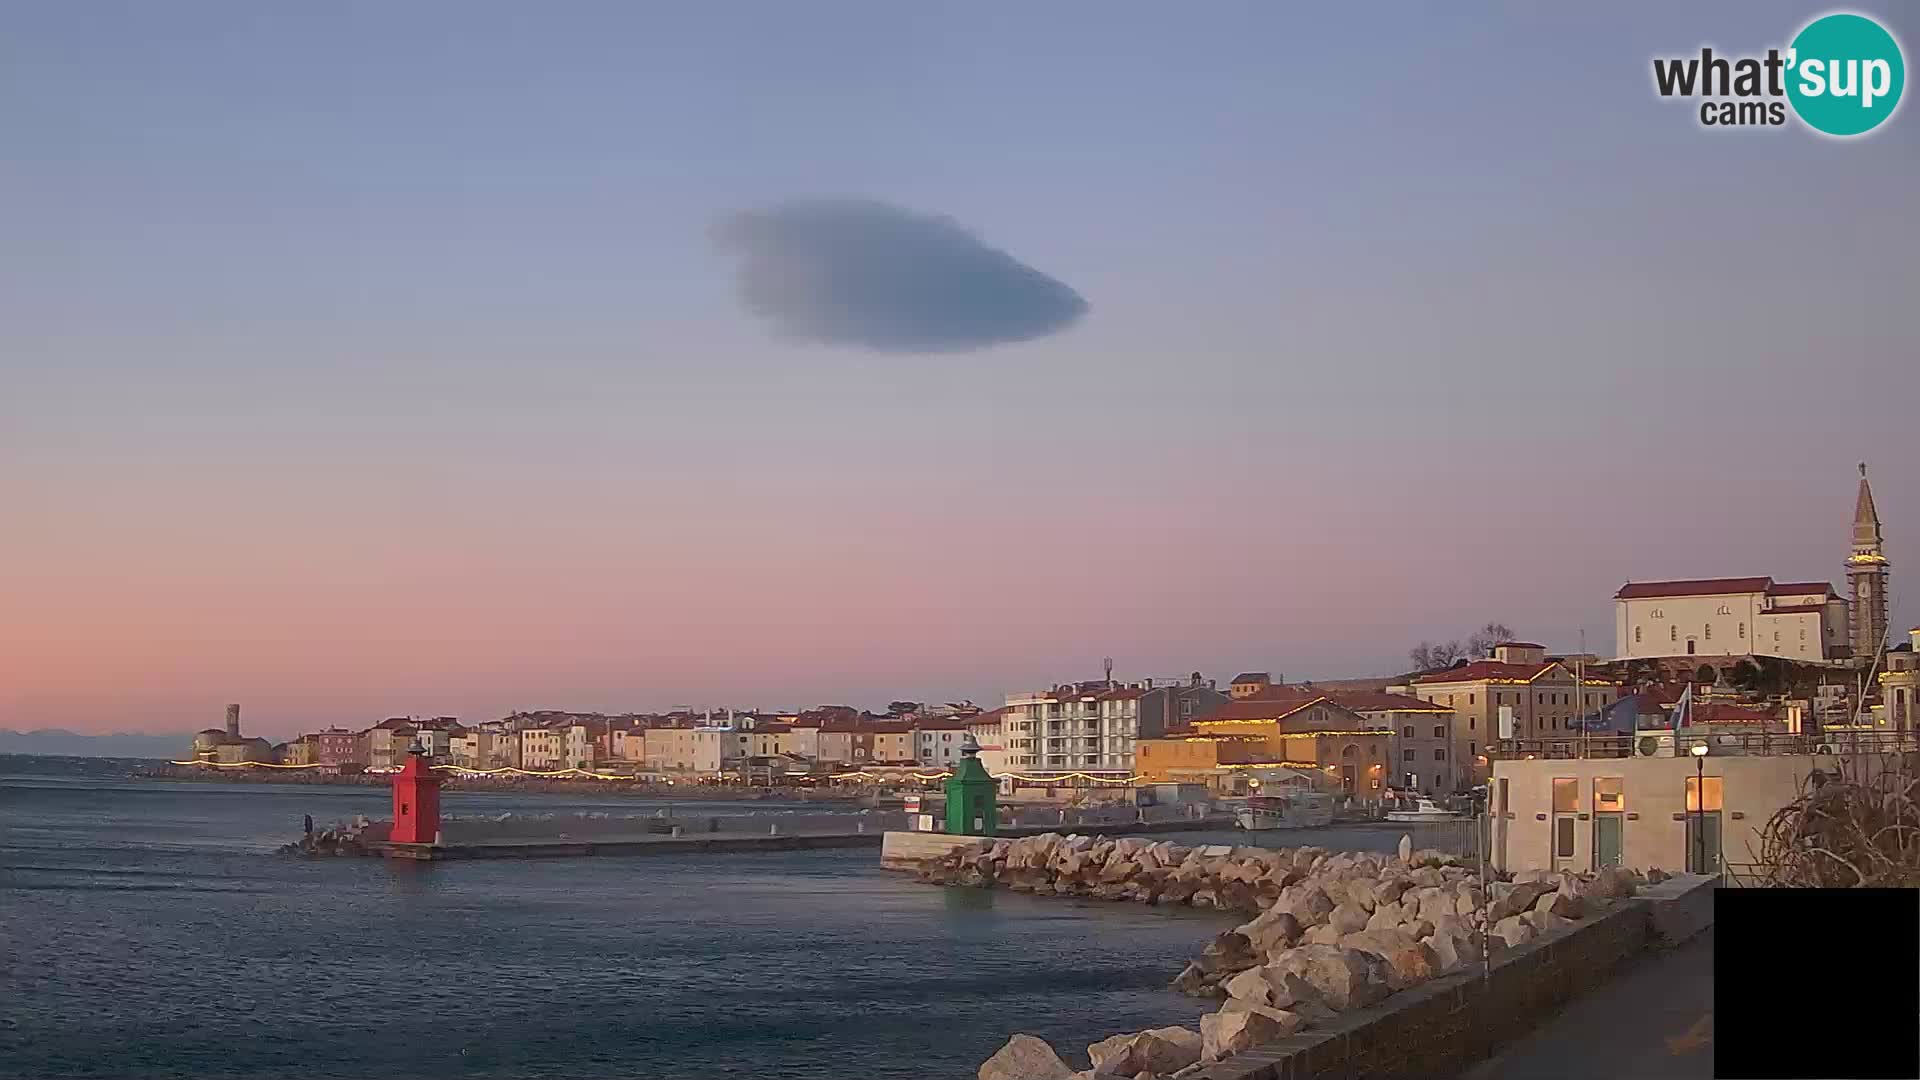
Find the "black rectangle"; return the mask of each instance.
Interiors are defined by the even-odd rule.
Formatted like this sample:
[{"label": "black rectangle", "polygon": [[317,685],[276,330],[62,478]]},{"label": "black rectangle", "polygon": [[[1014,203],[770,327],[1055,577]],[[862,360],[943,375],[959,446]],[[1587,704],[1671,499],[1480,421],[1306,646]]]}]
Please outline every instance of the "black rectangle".
[{"label": "black rectangle", "polygon": [[1715,894],[1714,1075],[1722,1080],[1824,1080],[1830,1078],[1913,1080],[1920,1072],[1920,889],[1834,889],[1722,888]]}]

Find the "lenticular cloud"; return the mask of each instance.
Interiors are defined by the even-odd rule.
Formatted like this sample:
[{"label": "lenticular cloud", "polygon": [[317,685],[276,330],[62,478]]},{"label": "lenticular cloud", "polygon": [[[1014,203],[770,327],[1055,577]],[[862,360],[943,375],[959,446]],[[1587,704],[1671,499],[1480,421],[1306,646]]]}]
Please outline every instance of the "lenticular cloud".
[{"label": "lenticular cloud", "polygon": [[874,201],[821,199],[735,214],[715,227],[718,248],[739,258],[738,289],[743,306],[789,340],[865,348],[890,353],[956,352],[1037,339],[1066,329],[1089,309],[1085,300],[1071,287],[982,242],[973,233],[949,219],[919,214]]}]

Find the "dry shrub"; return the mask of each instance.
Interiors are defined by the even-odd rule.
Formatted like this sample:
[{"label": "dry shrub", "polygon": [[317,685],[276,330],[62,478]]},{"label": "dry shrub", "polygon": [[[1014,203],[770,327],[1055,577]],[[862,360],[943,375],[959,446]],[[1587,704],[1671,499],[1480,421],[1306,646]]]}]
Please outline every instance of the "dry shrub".
[{"label": "dry shrub", "polygon": [[1798,798],[1774,813],[1760,833],[1760,850],[1755,854],[1758,883],[1780,887],[1864,888],[1869,887],[1920,887],[1920,782],[1912,755],[1835,756],[1833,765],[1818,769],[1800,783]]}]

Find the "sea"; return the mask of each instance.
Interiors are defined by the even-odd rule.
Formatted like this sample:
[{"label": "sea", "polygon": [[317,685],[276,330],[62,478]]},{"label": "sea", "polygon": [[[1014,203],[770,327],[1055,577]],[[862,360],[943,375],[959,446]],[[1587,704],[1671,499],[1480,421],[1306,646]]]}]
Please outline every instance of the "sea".
[{"label": "sea", "polygon": [[[0,1077],[234,1077],[875,1078],[962,1079],[1015,1032],[1035,1033],[1084,1064],[1084,1046],[1112,1034],[1175,1023],[1195,1026],[1205,1004],[1165,988],[1212,935],[1241,919],[1219,913],[926,885],[877,868],[877,849],[437,863],[361,858],[304,859],[275,853],[314,821],[388,816],[388,794],[374,787],[165,781],[133,777],[135,762],[0,756]],[[666,804],[636,798],[446,792],[446,813],[644,812]],[[1260,836],[1337,847],[1391,849],[1397,832],[1347,828]],[[1177,839],[1247,842],[1230,834],[1192,834]]]}]

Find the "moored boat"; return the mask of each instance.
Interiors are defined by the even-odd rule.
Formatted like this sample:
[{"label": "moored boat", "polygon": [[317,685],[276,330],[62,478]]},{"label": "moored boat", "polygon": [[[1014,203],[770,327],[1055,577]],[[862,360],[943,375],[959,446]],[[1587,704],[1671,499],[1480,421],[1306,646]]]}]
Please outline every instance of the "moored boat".
[{"label": "moored boat", "polygon": [[1385,816],[1388,821],[1404,823],[1437,822],[1463,820],[1465,816],[1446,809],[1425,797],[1418,797],[1407,800],[1403,800],[1400,807],[1389,811]]}]

